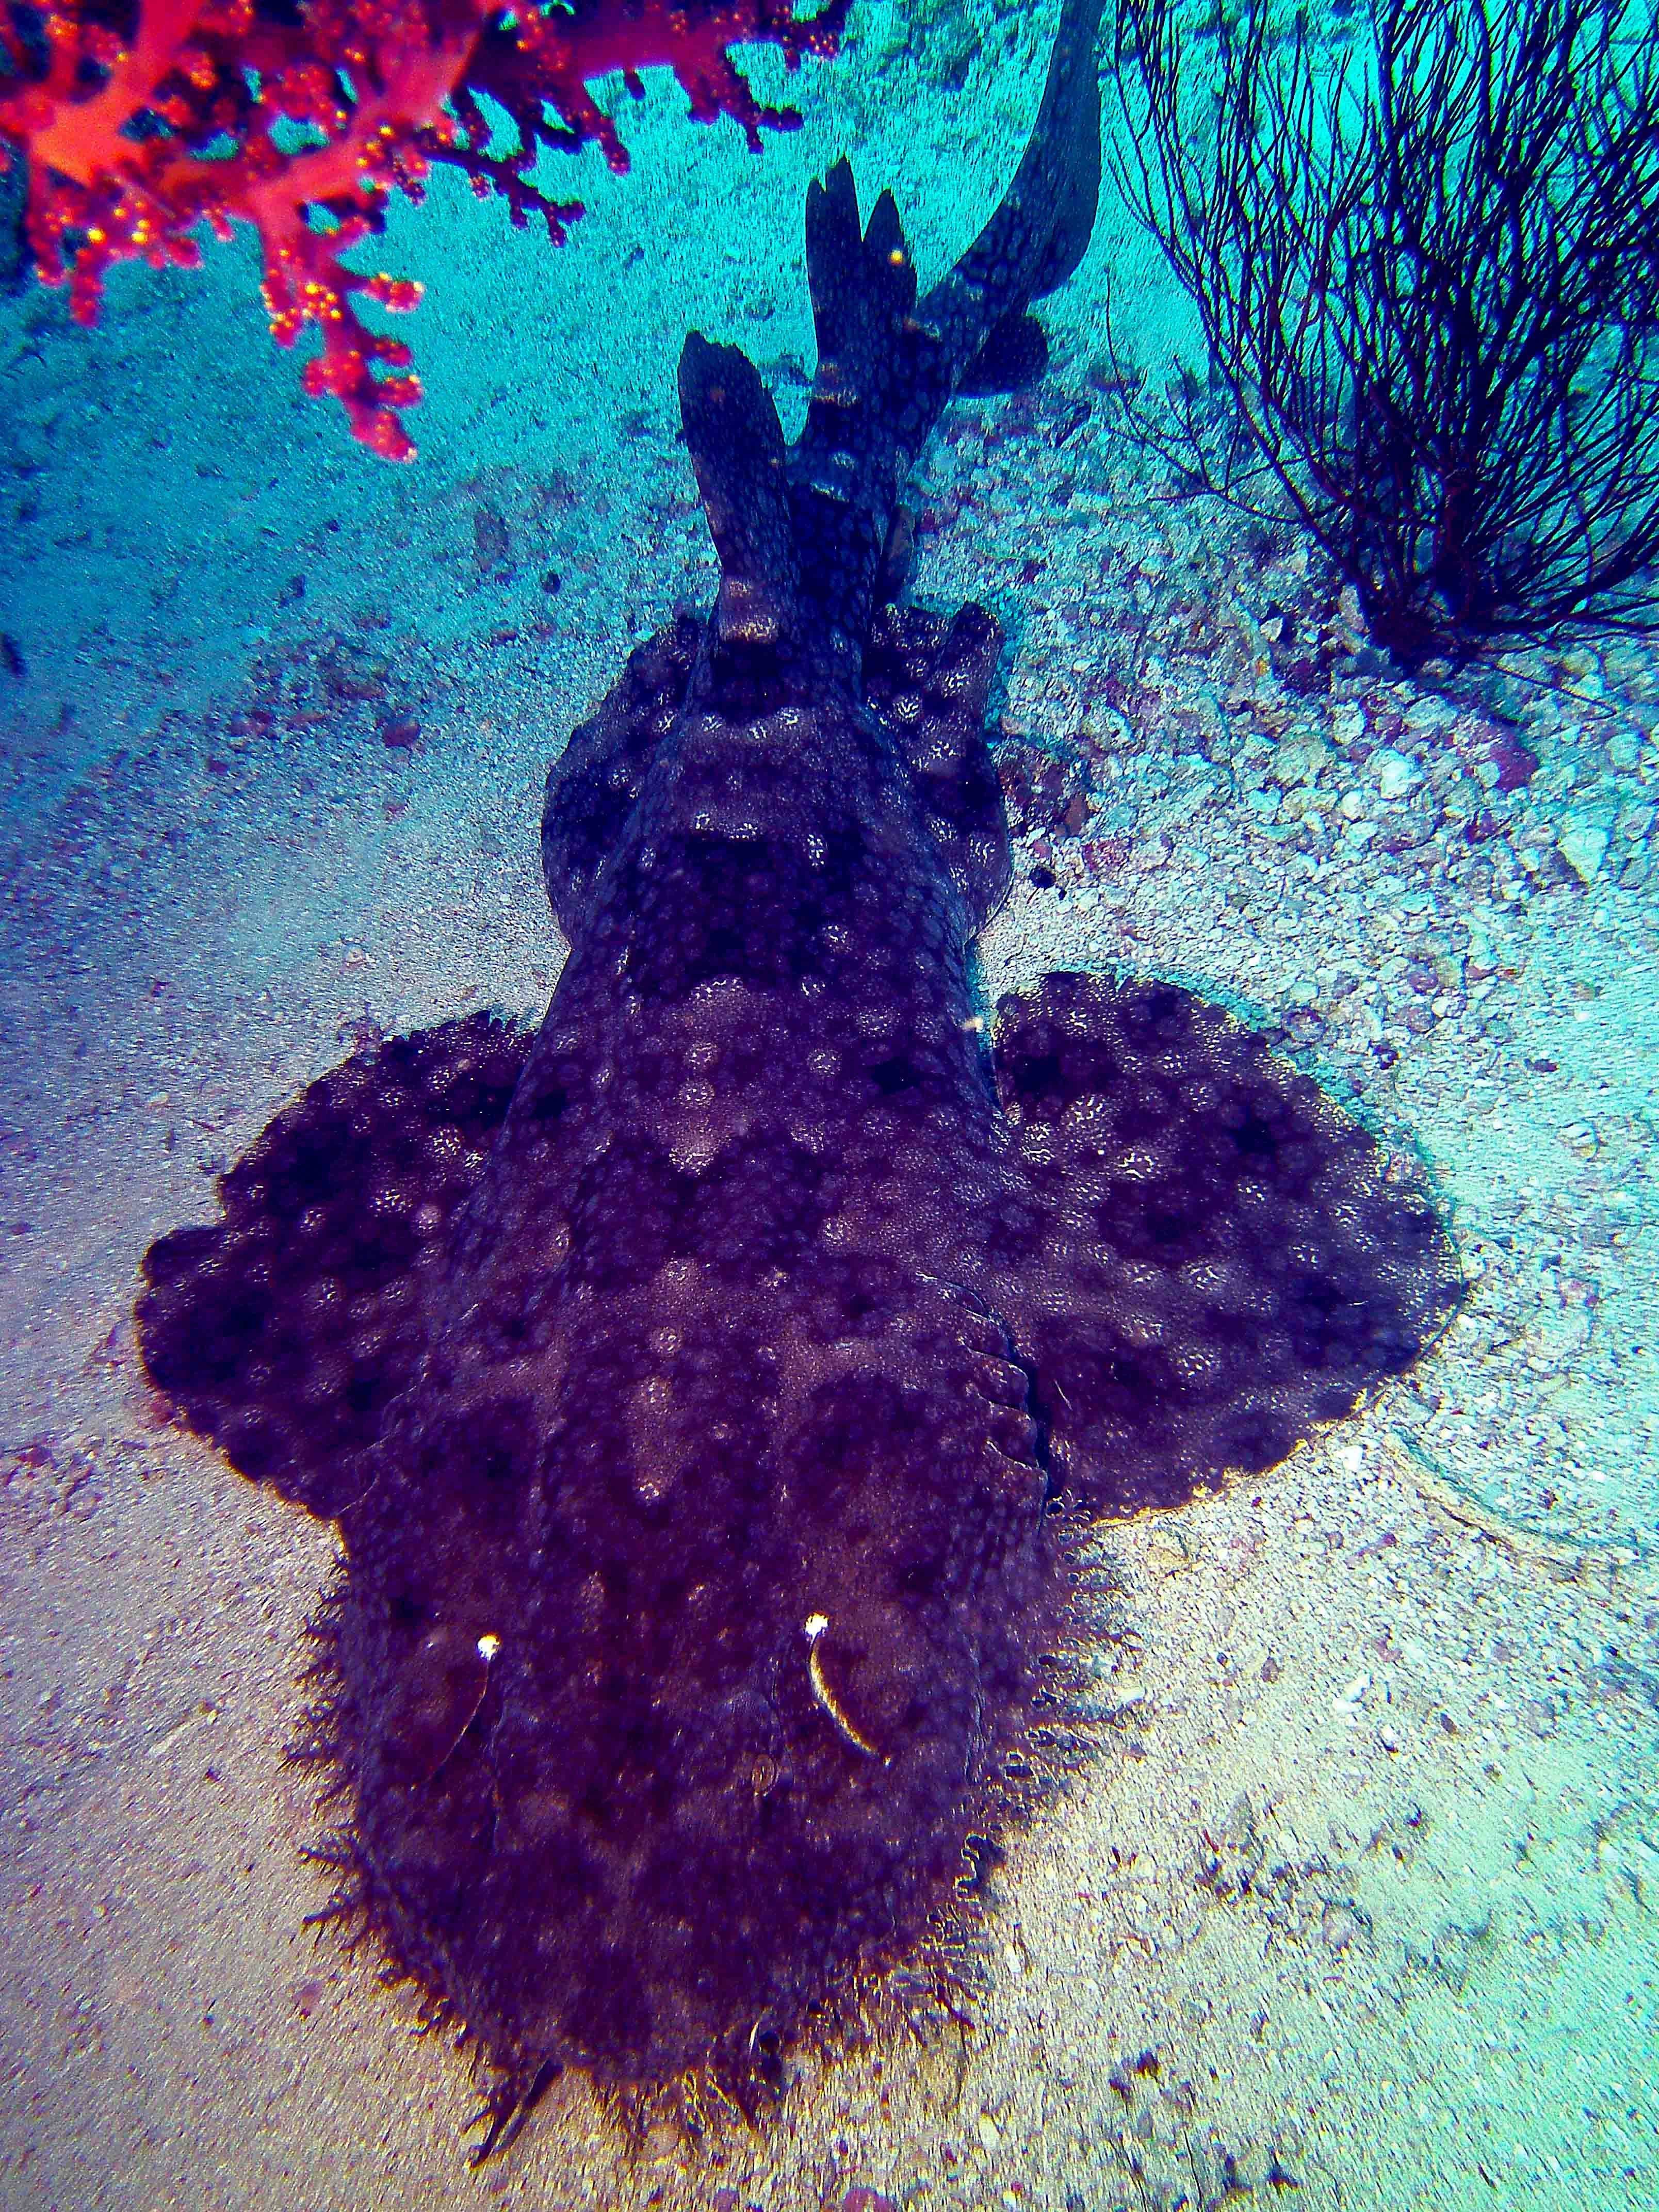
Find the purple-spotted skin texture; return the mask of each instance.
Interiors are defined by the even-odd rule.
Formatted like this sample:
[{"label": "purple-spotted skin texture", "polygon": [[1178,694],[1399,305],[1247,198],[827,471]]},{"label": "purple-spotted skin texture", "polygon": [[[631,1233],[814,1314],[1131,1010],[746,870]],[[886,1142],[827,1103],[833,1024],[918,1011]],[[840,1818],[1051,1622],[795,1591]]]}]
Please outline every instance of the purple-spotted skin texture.
[{"label": "purple-spotted skin texture", "polygon": [[836,1992],[909,1954],[943,1911],[1066,1626],[1073,1580],[1051,1506],[1124,1511],[1270,1464],[1431,1339],[1459,1294],[1455,1255],[1428,1202],[1344,1111],[1229,1018],[1174,987],[1060,975],[1003,1007],[993,1054],[969,965],[976,932],[1009,887],[1008,834],[982,725],[1001,635],[989,616],[877,605],[882,558],[904,474],[957,381],[1020,356],[1028,301],[1064,278],[1086,243],[1098,165],[1094,0],[1066,0],[1042,111],[1014,187],[968,256],[921,302],[890,198],[862,229],[845,164],[809,200],[806,241],[821,361],[806,429],[787,451],[755,370],[735,350],[687,342],[681,407],[722,571],[718,605],[644,646],[550,776],[542,840],[549,895],[572,951],[538,1035],[461,1021],[347,1064],[284,1111],[220,1188],[224,1218],[153,1247],[137,1319],[152,1379],[244,1471],[338,1525],[345,1560],[319,1623],[314,1756],[341,1789],[340,1886],[434,2007],[467,2025],[498,2073],[497,2130],[562,2066],[644,2091],[702,2068],[745,2099]]}]

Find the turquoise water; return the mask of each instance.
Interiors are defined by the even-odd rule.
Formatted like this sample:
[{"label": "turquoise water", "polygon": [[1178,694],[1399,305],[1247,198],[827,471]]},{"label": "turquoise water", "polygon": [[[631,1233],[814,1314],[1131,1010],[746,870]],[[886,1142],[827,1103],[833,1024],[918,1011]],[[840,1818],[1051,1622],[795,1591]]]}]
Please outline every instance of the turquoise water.
[{"label": "turquoise water", "polygon": [[[474,2179],[458,2141],[471,2096],[465,2053],[415,2033],[414,2000],[303,1927],[322,1892],[297,1851],[315,1826],[302,1776],[282,1766],[297,1649],[331,1543],[165,1424],[138,1371],[129,1321],[138,1257],[155,1236],[207,1210],[210,1182],[295,1089],[360,1042],[485,1006],[538,1008],[563,957],[541,893],[535,836],[546,765],[639,641],[715,576],[678,427],[673,370],[688,326],[746,349],[797,428],[814,358],[799,246],[805,183],[847,151],[866,195],[892,186],[928,283],[995,204],[1032,118],[1051,12],[859,9],[842,60],[789,80],[766,55],[745,63],[763,98],[793,100],[805,126],[752,159],[732,126],[695,130],[660,76],[621,114],[634,171],[615,179],[593,153],[550,167],[590,211],[560,252],[441,177],[422,211],[398,203],[376,262],[427,285],[409,335],[426,388],[410,467],[376,463],[265,338],[250,248],[211,246],[199,273],[118,270],[96,331],[38,288],[0,301],[0,428],[8,466],[0,618],[18,665],[1,672],[0,1460],[6,1518],[2,2201],[20,2206],[427,2205],[471,2195],[555,2205],[1026,2207],[1205,2204],[1645,2206],[1659,2197],[1655,1371],[1655,806],[1659,651],[1593,636],[1439,684],[1404,682],[1371,658],[1319,563],[1169,489],[1122,438],[1103,347],[1109,283],[1132,356],[1158,363],[1188,329],[1182,305],[1110,192],[1084,268],[1043,309],[1054,366],[1027,394],[957,404],[921,471],[916,596],[992,605],[1015,644],[1000,713],[1019,881],[985,949],[992,994],[1066,963],[1174,973],[1256,1012],[1433,1167],[1475,1284],[1450,1337],[1373,1408],[1249,1489],[1102,1533],[1121,1589],[1089,1688],[1096,1747],[994,1874],[969,2030],[945,2021],[812,2056],[767,2131],[624,2136],[577,2081],[557,2084],[508,2158]],[[1329,689],[1291,683],[1297,635],[1328,641]]]}]

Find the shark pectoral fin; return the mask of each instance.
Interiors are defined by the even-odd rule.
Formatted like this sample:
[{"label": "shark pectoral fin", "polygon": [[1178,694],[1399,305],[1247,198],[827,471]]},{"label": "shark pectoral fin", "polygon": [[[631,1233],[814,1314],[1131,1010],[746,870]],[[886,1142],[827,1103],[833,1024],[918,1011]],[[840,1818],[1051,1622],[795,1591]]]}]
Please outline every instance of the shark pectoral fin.
[{"label": "shark pectoral fin", "polygon": [[910,768],[924,817],[976,932],[1003,902],[1012,878],[1003,793],[985,734],[986,702],[1003,645],[1002,629],[986,611],[970,603],[951,619],[913,607],[885,606],[873,617],[863,662],[866,701],[887,721]]},{"label": "shark pectoral fin", "polygon": [[1036,317],[1022,310],[1008,314],[994,325],[981,345],[964,368],[956,386],[958,395],[979,396],[1012,392],[1033,384],[1046,372],[1049,359],[1048,341]]},{"label": "shark pectoral fin", "polygon": [[475,1016],[390,1042],[325,1075],[278,1115],[219,1186],[222,1220],[161,1238],[146,1252],[136,1315],[140,1350],[149,1376],[195,1432],[217,1443],[238,1470],[323,1518],[333,1517],[361,1487],[355,1462],[378,1436],[384,1412],[415,1374],[426,1344],[428,1291],[450,1220],[477,1180],[525,1062],[530,1039],[485,1016]]},{"label": "shark pectoral fin", "polygon": [[1263,1471],[1413,1358],[1446,1325],[1465,1290],[1457,1254],[1418,1171],[1399,1161],[1312,1079],[1273,1056],[1259,1034],[1177,986],[1053,973],[1031,998],[1002,1000],[994,1048],[998,1084],[1034,1209],[1012,1208],[994,1294],[1036,1377],[1036,1397],[1065,1482],[1097,1510],[1171,1505],[1231,1474]]},{"label": "shark pectoral fin", "polygon": [[700,640],[700,624],[684,614],[630,655],[625,672],[591,720],[578,727],[548,776],[541,832],[542,869],[553,915],[568,938],[574,936],[586,921],[593,887],[631,812],[658,750],[684,703]]}]

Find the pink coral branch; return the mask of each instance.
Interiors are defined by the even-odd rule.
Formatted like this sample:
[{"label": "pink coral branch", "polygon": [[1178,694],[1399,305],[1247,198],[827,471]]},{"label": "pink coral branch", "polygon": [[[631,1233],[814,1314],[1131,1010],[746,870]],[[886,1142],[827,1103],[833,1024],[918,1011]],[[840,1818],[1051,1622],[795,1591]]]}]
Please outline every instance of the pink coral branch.
[{"label": "pink coral branch", "polygon": [[[197,266],[202,222],[223,239],[241,222],[258,230],[264,262],[264,297],[275,340],[286,348],[314,325],[323,348],[303,371],[306,392],[340,401],[356,438],[386,459],[413,458],[401,413],[422,397],[408,346],[364,325],[356,301],[402,313],[419,303],[417,284],[348,267],[343,256],[381,229],[394,191],[418,202],[434,162],[462,167],[479,193],[502,196],[516,224],[540,212],[556,244],[581,207],[550,201],[528,179],[539,148],[597,143],[613,168],[626,169],[629,157],[587,87],[617,70],[637,94],[641,69],[670,66],[687,92],[695,121],[732,115],[757,150],[762,128],[793,128],[797,115],[759,106],[729,54],[736,43],[775,43],[794,70],[804,54],[834,55],[848,0],[831,0],[816,18],[797,21],[787,0],[580,0],[507,10],[485,0],[307,0],[297,18],[254,0],[60,0],[38,9],[39,39],[23,38],[15,14],[0,17],[0,160],[9,147],[29,161],[28,239],[42,282],[68,284],[76,319],[97,320],[106,270],[118,261]],[[519,136],[516,150],[496,156],[480,94],[501,106]]]}]

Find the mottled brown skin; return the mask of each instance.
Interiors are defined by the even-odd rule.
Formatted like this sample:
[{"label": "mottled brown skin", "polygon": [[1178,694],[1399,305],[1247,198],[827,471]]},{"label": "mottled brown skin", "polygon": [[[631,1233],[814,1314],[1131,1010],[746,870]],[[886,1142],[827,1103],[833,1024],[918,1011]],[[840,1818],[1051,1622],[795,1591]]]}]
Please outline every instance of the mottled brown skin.
[{"label": "mottled brown skin", "polygon": [[499,2073],[498,2125],[563,2065],[627,2090],[705,2068],[741,2095],[775,2070],[778,2050],[852,1975],[900,1959],[948,1897],[1065,1623],[1073,1583],[1052,1504],[1122,1512],[1270,1462],[1412,1357],[1451,1310],[1460,1278],[1435,1213],[1340,1108],[1228,1018],[1174,988],[1060,976],[1003,1009],[994,1060],[973,987],[974,937],[1009,883],[1008,840],[982,717],[1001,637],[989,617],[876,606],[880,559],[905,470],[970,365],[1016,353],[1029,299],[1064,278],[1087,240],[1097,163],[1093,0],[1069,0],[1039,125],[1007,201],[963,263],[920,304],[890,199],[862,233],[844,164],[807,210],[821,368],[805,431],[787,453],[753,368],[734,351],[688,343],[681,403],[723,573],[719,605],[645,647],[550,778],[543,857],[571,956],[534,1042],[475,1018],[347,1064],[284,1113],[222,1185],[223,1223],[164,1239],[148,1255],[139,1330],[152,1377],[240,1468],[339,1525],[345,1565],[318,1630],[325,1694],[313,1749],[344,1785],[348,1816],[334,1854],[395,1963],[471,2030]]}]

